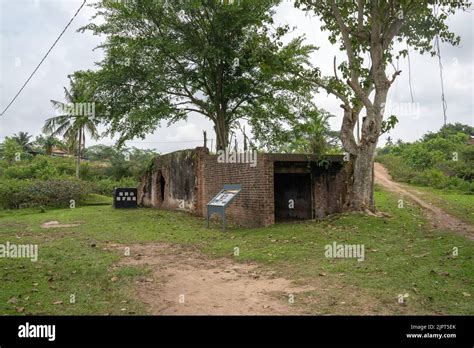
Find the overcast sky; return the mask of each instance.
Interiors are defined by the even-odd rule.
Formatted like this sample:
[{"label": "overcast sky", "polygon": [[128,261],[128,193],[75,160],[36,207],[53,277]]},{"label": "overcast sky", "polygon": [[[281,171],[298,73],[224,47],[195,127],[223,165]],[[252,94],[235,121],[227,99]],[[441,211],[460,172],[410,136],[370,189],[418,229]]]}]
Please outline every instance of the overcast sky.
[{"label": "overcast sky", "polygon": [[[1,59],[0,74],[0,108],[3,110],[20,88],[81,4],[83,0],[0,0],[0,55]],[[12,106],[0,119],[0,140],[22,130],[38,136],[45,119],[54,115],[50,99],[63,100],[63,87],[68,85],[67,75],[77,70],[90,69],[101,59],[101,51],[92,51],[102,40],[88,32],[78,34],[77,29],[89,22],[94,10],[85,6]],[[421,56],[412,51],[411,58],[411,80],[415,103],[411,104],[409,85],[409,72],[407,59],[401,59],[398,63],[402,73],[391,90],[386,112],[397,114],[400,122],[390,134],[393,139],[415,140],[428,131],[437,131],[443,124],[440,73],[437,57]],[[473,106],[474,95],[473,78],[473,49],[474,13],[457,13],[448,23],[451,29],[462,37],[461,45],[457,47],[442,44],[441,48],[448,121],[474,125]],[[276,18],[277,24],[287,24],[298,27],[293,35],[305,34],[308,42],[320,48],[312,57],[313,64],[320,67],[324,73],[331,74],[334,54],[340,63],[344,57],[337,47],[328,42],[326,33],[320,31],[318,20],[293,7],[292,1],[286,1],[277,8]],[[143,140],[137,139],[126,144],[142,148],[154,148],[163,153],[175,150],[194,147],[202,144],[202,131],[207,130],[209,138],[215,138],[211,123],[199,115],[191,115],[187,121],[178,123],[168,128],[164,126]],[[339,101],[323,92],[315,95],[316,104],[337,116],[330,121],[333,129],[339,129],[342,117]],[[100,143],[113,144],[114,139],[102,139]],[[385,142],[386,136],[382,136],[381,143]],[[89,141],[87,145],[95,143]]]}]

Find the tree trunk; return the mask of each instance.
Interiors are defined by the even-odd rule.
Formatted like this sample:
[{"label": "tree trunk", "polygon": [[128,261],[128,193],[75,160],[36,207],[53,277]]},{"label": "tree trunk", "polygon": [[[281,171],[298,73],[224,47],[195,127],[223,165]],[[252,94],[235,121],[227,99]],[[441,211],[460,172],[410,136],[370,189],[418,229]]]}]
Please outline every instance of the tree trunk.
[{"label": "tree trunk", "polygon": [[372,144],[370,145],[360,147],[357,155],[353,157],[351,165],[349,167],[350,172],[349,183],[349,192],[348,209],[354,211],[375,211],[374,199],[373,195],[374,191],[373,180],[373,171],[374,157],[376,145]]},{"label": "tree trunk", "polygon": [[217,151],[222,150],[226,150],[229,144],[228,140],[229,136],[229,130],[224,117],[222,116],[220,117],[218,116],[217,120],[214,127],[216,134],[216,147]]},{"label": "tree trunk", "polygon": [[345,110],[343,125],[341,132],[341,139],[345,148],[351,155],[350,164],[346,167],[348,178],[347,198],[345,206],[347,210],[356,211],[375,212],[374,195],[374,159],[377,143],[380,135],[383,116],[383,105],[384,107],[388,88],[387,90],[377,91],[372,108],[367,111],[367,116],[363,118],[361,132],[361,139],[358,145],[355,141],[353,133],[356,122],[360,110]]},{"label": "tree trunk", "polygon": [[79,179],[80,177],[80,159],[81,151],[82,131],[83,130],[79,129],[78,136],[77,148],[76,159],[76,178]]}]

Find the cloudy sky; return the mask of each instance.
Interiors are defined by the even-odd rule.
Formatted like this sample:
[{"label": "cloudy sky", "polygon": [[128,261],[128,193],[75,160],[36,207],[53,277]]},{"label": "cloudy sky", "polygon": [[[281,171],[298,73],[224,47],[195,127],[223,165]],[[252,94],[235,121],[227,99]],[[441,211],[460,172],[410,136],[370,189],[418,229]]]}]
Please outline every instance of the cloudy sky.
[{"label": "cloudy sky", "polygon": [[[0,108],[3,110],[20,88],[84,0],[0,0]],[[102,40],[89,33],[78,33],[77,29],[89,22],[94,10],[85,6],[15,102],[0,119],[0,142],[5,137],[24,130],[38,136],[45,119],[54,115],[50,100],[63,100],[63,87],[68,85],[67,75],[79,70],[94,68],[94,62],[101,60],[101,51],[92,51]],[[440,73],[437,57],[421,56],[412,51],[411,58],[411,81],[414,98],[413,105],[410,98],[408,59],[400,59],[398,65],[402,73],[391,90],[386,113],[398,115],[400,122],[390,135],[393,139],[415,140],[428,131],[437,131],[443,124]],[[457,122],[474,125],[473,106],[474,95],[473,74],[473,52],[474,12],[457,13],[449,20],[449,27],[462,37],[461,45],[457,47],[442,44],[441,48],[448,122]],[[305,35],[309,43],[317,45],[319,49],[312,58],[313,64],[320,67],[324,73],[331,74],[333,57],[337,56],[340,63],[344,57],[338,48],[329,44],[326,33],[319,31],[319,20],[293,8],[292,1],[285,1],[277,8],[276,23],[298,27],[292,35]],[[208,137],[215,138],[210,122],[199,115],[191,115],[187,121],[178,123],[168,128],[164,126],[143,140],[137,139],[126,144],[142,148],[154,148],[163,153],[179,149],[195,147],[202,144],[202,131],[207,129]],[[334,129],[339,129],[342,115],[338,100],[322,92],[314,97],[318,105],[334,114],[331,124]],[[102,139],[100,143],[113,144],[115,139]]]}]

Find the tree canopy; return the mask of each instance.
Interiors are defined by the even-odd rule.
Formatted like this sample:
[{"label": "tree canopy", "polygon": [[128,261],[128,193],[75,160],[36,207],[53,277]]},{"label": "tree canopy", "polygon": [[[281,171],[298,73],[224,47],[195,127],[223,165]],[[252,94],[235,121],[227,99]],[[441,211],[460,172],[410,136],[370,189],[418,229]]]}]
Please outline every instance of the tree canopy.
[{"label": "tree canopy", "polygon": [[[350,194],[348,201],[350,210],[374,211],[372,170],[375,151],[380,134],[394,126],[397,121],[395,116],[384,121],[384,110],[389,89],[401,72],[394,67],[393,61],[396,57],[407,55],[406,44],[421,53],[435,54],[434,42],[440,40],[455,45],[460,42],[460,38],[450,31],[447,25],[447,17],[459,10],[465,10],[471,5],[464,1],[370,0],[339,1],[335,0],[320,1],[309,0],[297,0],[295,4],[304,10],[313,12],[322,22],[321,30],[328,32],[330,43],[339,45],[340,49],[346,53],[346,59],[338,64],[334,58],[334,76],[323,76],[318,68],[302,78],[311,81],[340,100],[343,116],[341,128],[341,140],[344,148],[351,156],[350,164],[353,169],[347,190]],[[359,128],[360,113],[363,109],[366,113]],[[361,137],[356,140],[354,132],[360,129]],[[405,43],[402,48],[396,42]],[[390,74],[391,65],[394,69]]]},{"label": "tree canopy", "polygon": [[303,45],[303,37],[297,37],[285,45],[281,39],[291,30],[288,26],[274,27],[272,7],[279,1],[267,0],[248,0],[239,2],[205,1],[159,1],[145,0],[128,2],[101,1],[93,5],[97,10],[96,18],[104,18],[100,23],[90,23],[81,29],[105,36],[105,42],[100,46],[105,52],[105,59],[98,64],[99,70],[76,73],[87,77],[89,82],[96,90],[95,99],[106,107],[108,114],[102,118],[109,127],[110,134],[120,134],[120,142],[136,137],[143,137],[159,126],[162,121],[173,122],[184,119],[193,111],[203,115],[213,122],[216,133],[218,148],[227,148],[230,130],[243,118],[253,118],[254,122],[265,122],[293,117],[301,100],[310,98],[312,87],[308,82],[295,77],[294,73],[305,69],[309,62],[309,54],[314,50],[313,46]]}]

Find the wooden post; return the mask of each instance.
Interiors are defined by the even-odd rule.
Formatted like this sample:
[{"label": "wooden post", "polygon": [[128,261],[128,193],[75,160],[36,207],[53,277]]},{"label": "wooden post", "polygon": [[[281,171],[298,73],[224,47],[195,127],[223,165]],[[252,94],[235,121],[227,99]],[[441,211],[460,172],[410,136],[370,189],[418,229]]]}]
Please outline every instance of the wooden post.
[{"label": "wooden post", "polygon": [[245,131],[245,125],[243,129],[244,143],[244,152],[246,152],[248,148],[247,143],[247,137]]},{"label": "wooden post", "polygon": [[204,147],[207,148],[207,135],[206,131],[203,131],[204,141]]}]

